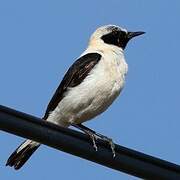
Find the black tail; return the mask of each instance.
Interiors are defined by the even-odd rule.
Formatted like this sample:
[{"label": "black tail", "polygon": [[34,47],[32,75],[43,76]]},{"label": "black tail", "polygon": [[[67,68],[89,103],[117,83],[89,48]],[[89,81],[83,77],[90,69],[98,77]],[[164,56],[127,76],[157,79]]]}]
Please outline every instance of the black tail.
[{"label": "black tail", "polygon": [[40,145],[39,143],[29,140],[27,140],[23,142],[11,155],[8,159],[6,165],[7,166],[13,167],[14,165],[14,169],[18,170],[19,169],[21,168],[30,157],[37,149]]}]

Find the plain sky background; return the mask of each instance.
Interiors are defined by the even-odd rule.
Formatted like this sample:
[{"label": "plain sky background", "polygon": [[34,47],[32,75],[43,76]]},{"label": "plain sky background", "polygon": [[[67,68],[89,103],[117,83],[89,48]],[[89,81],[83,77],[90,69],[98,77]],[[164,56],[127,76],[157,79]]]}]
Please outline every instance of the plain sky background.
[{"label": "plain sky background", "polygon": [[[0,104],[40,117],[42,116],[51,97],[67,69],[86,47],[90,35],[97,27],[107,24],[115,24],[126,28],[131,31],[146,31],[146,34],[131,41],[127,47],[125,53],[129,68],[125,89],[121,95],[105,113],[93,120],[86,123],[86,125],[108,136],[113,138],[115,142],[127,147],[179,164],[180,164],[180,130],[180,48],[179,44],[180,40],[180,27],[179,23],[180,13],[180,0],[169,1],[159,0],[155,1],[135,0],[113,0],[109,1],[105,0],[97,0],[86,1],[80,0],[72,1],[68,0],[64,1],[52,0],[33,0],[29,1],[19,0],[0,0]],[[122,179],[127,180],[136,178],[56,150],[43,145],[20,171],[15,171],[5,165],[7,158],[24,139],[7,133],[1,132],[0,137],[0,179],[5,180],[44,179],[42,180],[55,179],[83,179],[87,180],[98,179],[108,180],[110,179],[117,180]]]}]

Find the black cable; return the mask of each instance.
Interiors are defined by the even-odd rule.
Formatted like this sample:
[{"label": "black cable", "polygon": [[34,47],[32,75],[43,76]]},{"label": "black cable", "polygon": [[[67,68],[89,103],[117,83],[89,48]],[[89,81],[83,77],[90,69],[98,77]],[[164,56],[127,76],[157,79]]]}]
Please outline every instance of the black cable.
[{"label": "black cable", "polygon": [[159,179],[175,180],[180,179],[180,166],[145,154],[129,149],[119,145],[116,145],[116,157],[114,158],[112,157],[112,153],[109,145],[100,140],[97,143],[98,147],[98,151],[96,152],[93,147],[89,137],[79,132],[75,131],[71,129],[59,127],[51,123],[49,123],[33,116],[11,109],[0,105],[0,130],[1,130],[20,136],[37,141],[41,143],[55,148],[60,150],[100,164],[116,170],[120,171],[139,177],[146,179]]}]

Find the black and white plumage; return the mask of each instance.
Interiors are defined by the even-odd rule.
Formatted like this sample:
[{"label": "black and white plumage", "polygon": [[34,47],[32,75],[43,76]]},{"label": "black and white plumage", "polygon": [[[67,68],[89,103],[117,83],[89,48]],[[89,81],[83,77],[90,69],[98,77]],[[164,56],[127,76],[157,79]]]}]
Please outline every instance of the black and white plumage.
[{"label": "black and white plumage", "polygon": [[[66,127],[72,125],[82,130],[92,138],[94,147],[97,149],[94,138],[99,137],[109,142],[111,146],[114,155],[115,155],[114,146],[111,140],[105,136],[101,135],[82,125],[82,123],[95,117],[105,111],[112,103],[120,93],[124,86],[125,81],[125,77],[127,73],[128,67],[124,57],[124,50],[129,40],[134,37],[142,34],[145,32],[129,32],[126,30],[114,25],[109,25],[98,28],[92,35],[87,48],[68,70],[52,98],[48,106],[43,119],[61,126]],[[27,140],[19,146],[9,158],[6,165],[12,166],[16,169],[20,169],[23,165],[40,145],[40,143],[29,140]]]},{"label": "black and white plumage", "polygon": [[57,106],[60,101],[61,101],[63,97],[65,92],[67,92],[68,88],[71,88],[79,85],[86,77],[94,66],[98,63],[101,58],[101,55],[97,53],[88,53],[81,57],[77,60],[74,63],[69,69],[65,75],[62,81],[56,91],[53,97],[48,105],[45,115],[43,119],[47,119],[49,115],[49,113],[53,111]]}]

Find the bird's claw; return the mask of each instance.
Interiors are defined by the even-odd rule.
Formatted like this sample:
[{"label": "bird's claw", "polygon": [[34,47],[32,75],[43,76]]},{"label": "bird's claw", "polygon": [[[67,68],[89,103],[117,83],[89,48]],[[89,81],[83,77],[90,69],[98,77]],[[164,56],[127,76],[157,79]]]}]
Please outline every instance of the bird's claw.
[{"label": "bird's claw", "polygon": [[114,159],[116,155],[115,150],[115,145],[112,139],[97,133],[93,133],[89,131],[88,133],[90,137],[92,140],[94,149],[97,151],[98,151],[97,145],[96,144],[96,140],[99,138],[109,143],[109,145],[110,145],[113,156]]},{"label": "bird's claw", "polygon": [[111,148],[112,154],[113,154],[113,158],[115,158],[116,155],[115,150],[115,145],[112,139],[105,136],[101,137],[103,140],[108,142]]},{"label": "bird's claw", "polygon": [[108,136],[105,136],[92,130],[81,124],[77,125],[79,124],[71,124],[75,127],[78,128],[88,135],[92,141],[93,145],[93,149],[94,147],[95,151],[98,151],[98,146],[97,148],[96,141],[97,139],[101,139],[109,143],[109,145],[110,145],[113,156],[114,159],[116,155],[115,152],[115,145],[112,139],[107,137]]},{"label": "bird's claw", "polygon": [[115,150],[115,145],[113,141],[112,140],[111,138],[109,142],[112,152],[113,156],[114,159],[116,155]]},{"label": "bird's claw", "polygon": [[98,150],[96,143],[97,138],[96,135],[90,132],[88,132],[89,135],[91,139],[93,144],[93,149],[94,147],[95,151],[99,151]]}]

